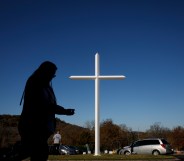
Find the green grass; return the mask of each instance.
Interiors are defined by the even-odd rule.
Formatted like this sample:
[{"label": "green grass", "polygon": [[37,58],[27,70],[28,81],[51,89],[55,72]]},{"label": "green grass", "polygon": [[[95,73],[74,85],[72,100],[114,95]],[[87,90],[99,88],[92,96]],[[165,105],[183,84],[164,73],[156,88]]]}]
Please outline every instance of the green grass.
[{"label": "green grass", "polygon": [[125,155],[109,154],[103,154],[99,156],[95,156],[91,154],[87,154],[85,155],[51,155],[49,156],[49,160],[94,160],[92,161],[97,160],[156,160],[171,159],[175,159],[177,158],[173,155],[160,155],[156,156],[150,155],[131,155],[127,156]]}]

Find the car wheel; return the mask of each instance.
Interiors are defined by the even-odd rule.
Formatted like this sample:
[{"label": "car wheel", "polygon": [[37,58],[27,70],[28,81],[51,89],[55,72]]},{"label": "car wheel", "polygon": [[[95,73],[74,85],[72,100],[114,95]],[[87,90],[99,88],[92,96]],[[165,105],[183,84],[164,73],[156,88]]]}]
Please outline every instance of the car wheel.
[{"label": "car wheel", "polygon": [[124,155],[123,150],[119,150],[118,153],[119,155],[123,155],[123,153]]},{"label": "car wheel", "polygon": [[126,155],[130,155],[131,154],[130,151],[125,151],[124,154]]},{"label": "car wheel", "polygon": [[154,155],[159,155],[161,153],[157,150],[155,150],[151,153]]},{"label": "car wheel", "polygon": [[65,155],[65,153],[61,150],[59,150],[59,154],[61,155]]}]

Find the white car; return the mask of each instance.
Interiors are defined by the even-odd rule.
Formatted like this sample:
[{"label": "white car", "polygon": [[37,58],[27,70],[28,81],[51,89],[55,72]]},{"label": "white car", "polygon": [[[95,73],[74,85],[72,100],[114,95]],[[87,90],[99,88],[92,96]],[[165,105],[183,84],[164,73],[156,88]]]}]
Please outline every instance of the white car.
[{"label": "white car", "polygon": [[124,147],[123,149],[119,150],[119,154],[127,155],[134,154],[150,154],[154,155],[167,154],[172,154],[174,151],[171,147],[169,143],[164,139],[160,138],[150,138],[152,139],[147,139],[139,140],[134,142],[129,146]]}]

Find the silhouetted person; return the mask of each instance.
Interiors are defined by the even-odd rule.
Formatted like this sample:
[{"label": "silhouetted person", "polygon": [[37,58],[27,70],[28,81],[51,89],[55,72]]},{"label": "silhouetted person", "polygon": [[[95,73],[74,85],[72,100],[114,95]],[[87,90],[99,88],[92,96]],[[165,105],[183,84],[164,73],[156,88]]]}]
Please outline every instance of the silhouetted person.
[{"label": "silhouetted person", "polygon": [[46,161],[48,158],[48,146],[47,142],[49,137],[54,133],[56,124],[55,123],[55,114],[68,115],[74,115],[74,109],[65,109],[64,107],[57,105],[55,96],[52,88],[50,84],[51,80],[55,77],[55,75],[57,68],[55,64],[51,62],[47,61],[42,63],[39,67],[27,80],[23,96],[24,96],[24,102],[22,111],[18,127],[21,138],[21,144],[22,144],[20,157],[19,160],[29,157],[31,161]]}]

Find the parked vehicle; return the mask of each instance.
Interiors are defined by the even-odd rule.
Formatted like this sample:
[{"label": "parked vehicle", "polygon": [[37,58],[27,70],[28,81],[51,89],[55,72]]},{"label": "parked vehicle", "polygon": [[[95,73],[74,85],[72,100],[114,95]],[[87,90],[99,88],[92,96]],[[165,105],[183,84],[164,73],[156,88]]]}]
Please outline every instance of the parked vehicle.
[{"label": "parked vehicle", "polygon": [[76,151],[68,146],[66,145],[60,145],[58,150],[56,147],[57,146],[51,145],[49,145],[49,154],[52,155],[72,155],[76,154]]},{"label": "parked vehicle", "polygon": [[127,146],[117,152],[120,154],[126,155],[135,154],[150,154],[155,155],[166,154],[170,154],[174,153],[174,151],[171,147],[169,143],[164,139],[160,138],[150,138],[152,139],[147,139],[139,140],[134,142],[129,146]]},{"label": "parked vehicle", "polygon": [[75,146],[70,146],[68,147],[74,150],[76,154],[81,154],[81,152],[79,148]]}]

